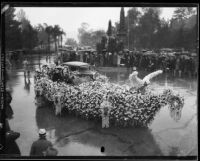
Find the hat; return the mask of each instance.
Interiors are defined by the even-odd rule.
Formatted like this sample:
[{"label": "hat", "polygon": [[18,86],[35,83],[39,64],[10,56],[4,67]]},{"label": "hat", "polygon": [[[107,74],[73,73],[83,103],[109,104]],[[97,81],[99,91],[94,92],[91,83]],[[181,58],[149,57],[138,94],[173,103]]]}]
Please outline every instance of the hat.
[{"label": "hat", "polygon": [[39,134],[41,135],[45,135],[46,134],[46,130],[44,129],[39,129]]}]

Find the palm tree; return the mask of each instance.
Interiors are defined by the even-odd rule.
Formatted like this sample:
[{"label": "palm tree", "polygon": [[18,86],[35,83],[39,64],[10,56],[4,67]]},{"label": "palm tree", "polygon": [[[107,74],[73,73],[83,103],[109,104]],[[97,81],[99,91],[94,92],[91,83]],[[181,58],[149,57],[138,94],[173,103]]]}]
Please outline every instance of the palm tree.
[{"label": "palm tree", "polygon": [[47,36],[46,38],[47,32],[46,34],[45,29],[43,25],[39,24],[36,26],[36,28],[38,35],[37,35],[39,40],[39,44],[42,50],[42,48],[43,48],[45,43],[47,39],[46,40]]},{"label": "palm tree", "polygon": [[52,30],[52,35],[54,40],[55,46],[55,51],[57,51],[57,37],[60,35],[61,29],[59,25],[54,25],[53,29]]},{"label": "palm tree", "polygon": [[46,23],[45,25],[46,25],[45,31],[48,35],[48,50],[50,54],[50,39],[53,34],[53,27],[50,25],[49,27]]},{"label": "palm tree", "polygon": [[63,36],[63,35],[67,35],[66,34],[62,29],[60,33],[61,42],[61,46],[62,48]]}]

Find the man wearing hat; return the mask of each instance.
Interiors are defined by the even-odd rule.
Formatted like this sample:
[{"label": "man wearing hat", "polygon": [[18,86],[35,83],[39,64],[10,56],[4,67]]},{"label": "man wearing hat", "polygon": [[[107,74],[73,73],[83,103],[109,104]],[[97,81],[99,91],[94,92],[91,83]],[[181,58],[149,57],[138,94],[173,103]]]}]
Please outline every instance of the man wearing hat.
[{"label": "man wearing hat", "polygon": [[31,147],[30,156],[44,156],[44,154],[49,147],[52,147],[52,143],[46,139],[46,130],[44,129],[40,129],[39,132],[39,139],[37,141],[33,142],[32,146]]}]

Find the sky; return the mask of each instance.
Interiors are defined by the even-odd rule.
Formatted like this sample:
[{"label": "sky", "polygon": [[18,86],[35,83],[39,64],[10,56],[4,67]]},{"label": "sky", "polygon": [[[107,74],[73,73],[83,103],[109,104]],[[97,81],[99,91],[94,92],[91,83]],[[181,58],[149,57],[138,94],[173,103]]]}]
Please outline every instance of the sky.
[{"label": "sky", "polygon": [[[69,38],[73,38],[78,41],[78,28],[82,27],[81,26],[81,23],[85,22],[89,24],[89,29],[98,30],[98,29],[102,29],[106,31],[108,26],[108,21],[111,20],[113,25],[120,20],[120,7],[44,7],[16,7],[16,13],[21,9],[25,10],[26,16],[32,25],[34,26],[40,23],[42,23],[40,24],[46,23],[49,25],[53,25],[57,24],[65,31],[66,35],[65,39]],[[161,8],[161,13],[160,17],[166,19],[166,20],[171,18],[175,9],[176,8],[170,7]],[[129,8],[125,7],[125,16]]]}]

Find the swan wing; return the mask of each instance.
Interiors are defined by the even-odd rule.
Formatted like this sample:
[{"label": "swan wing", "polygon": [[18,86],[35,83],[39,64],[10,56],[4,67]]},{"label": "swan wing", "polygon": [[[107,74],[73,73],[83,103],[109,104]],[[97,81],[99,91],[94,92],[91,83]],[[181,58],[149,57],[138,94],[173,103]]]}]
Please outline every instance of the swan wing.
[{"label": "swan wing", "polygon": [[130,82],[133,86],[137,86],[143,84],[143,80],[137,77],[136,75],[132,74],[129,76],[129,80]]},{"label": "swan wing", "polygon": [[148,82],[153,78],[162,73],[164,72],[162,70],[158,70],[156,71],[151,73],[145,76],[143,79],[144,82]]}]

